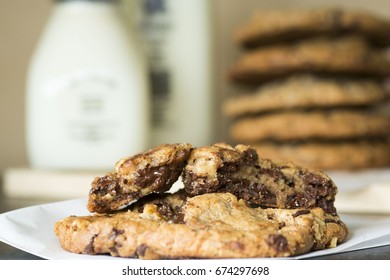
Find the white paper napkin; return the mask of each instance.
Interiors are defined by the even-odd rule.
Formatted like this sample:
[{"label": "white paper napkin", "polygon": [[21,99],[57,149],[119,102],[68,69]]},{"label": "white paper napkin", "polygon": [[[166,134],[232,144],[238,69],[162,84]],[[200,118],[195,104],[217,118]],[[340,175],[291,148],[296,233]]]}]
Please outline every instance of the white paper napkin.
[{"label": "white paper napkin", "polygon": [[[60,260],[69,259],[89,259],[94,260],[105,259],[118,260],[118,258],[107,256],[80,255],[67,252],[60,247],[58,240],[53,231],[54,223],[70,215],[76,215],[80,216],[89,214],[86,208],[86,199],[78,199],[40,205],[24,208],[9,212],[0,215],[0,240],[13,246],[30,253],[46,259],[56,259]],[[312,257],[356,250],[390,244],[390,217],[382,216],[375,219],[371,217],[348,215],[342,215],[341,218],[349,227],[350,233],[345,243],[342,244],[335,248],[323,250],[295,257],[295,259],[301,259]],[[128,259],[131,261],[140,261],[136,259]]]},{"label": "white paper napkin", "polygon": [[334,181],[338,188],[338,193],[336,197],[335,205],[339,213],[355,213],[378,214],[390,214],[390,169],[374,169],[372,170],[368,170],[353,172],[328,172],[328,174]]}]

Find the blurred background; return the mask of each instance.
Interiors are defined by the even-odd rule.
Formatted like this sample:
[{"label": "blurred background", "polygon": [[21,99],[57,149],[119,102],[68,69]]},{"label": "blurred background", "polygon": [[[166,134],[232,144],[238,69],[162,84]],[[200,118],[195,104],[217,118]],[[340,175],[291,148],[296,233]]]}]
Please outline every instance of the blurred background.
[{"label": "blurred background", "polygon": [[[30,167],[26,147],[26,114],[25,105],[27,73],[30,61],[54,5],[54,1],[46,0],[12,0],[14,1],[0,0],[0,132],[1,137],[0,154],[0,171],[3,177],[32,176],[28,171]],[[374,0],[370,1],[362,0],[348,1],[326,0],[274,0],[270,1],[262,0],[210,0],[209,28],[211,51],[208,58],[207,70],[212,78],[209,82],[211,89],[206,97],[205,102],[210,102],[210,113],[207,120],[210,126],[208,144],[218,141],[232,141],[229,134],[229,125],[230,119],[222,114],[221,107],[224,100],[241,89],[228,80],[227,72],[240,56],[241,50],[237,43],[233,39],[233,33],[236,28],[249,20],[255,10],[276,9],[292,9],[326,7],[354,8],[370,12],[390,20],[390,2],[386,0]],[[121,8],[129,26],[133,28],[132,0],[124,0]],[[193,43],[184,39],[180,48],[185,48]],[[89,181],[95,170],[90,171],[85,178]],[[74,193],[68,196],[64,194],[64,198],[79,195],[79,193]],[[23,173],[17,173],[18,169],[23,169]],[[86,185],[86,190],[90,187]]]}]

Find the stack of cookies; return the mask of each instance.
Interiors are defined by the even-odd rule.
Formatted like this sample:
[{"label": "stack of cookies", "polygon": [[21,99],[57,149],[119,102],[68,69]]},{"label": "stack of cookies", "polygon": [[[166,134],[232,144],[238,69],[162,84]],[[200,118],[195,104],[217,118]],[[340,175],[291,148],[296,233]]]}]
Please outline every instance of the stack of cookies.
[{"label": "stack of cookies", "polygon": [[385,53],[385,48],[390,45],[390,22],[367,13],[334,9],[322,9],[302,11],[269,11],[256,13],[249,22],[236,31],[236,40],[243,50],[241,57],[230,71],[231,82],[247,89],[247,94],[240,93],[230,97],[223,104],[223,113],[232,120],[229,133],[233,141],[252,145],[257,148],[260,156],[282,162],[292,161],[306,167],[322,169],[354,169],[380,167],[390,165],[390,118],[377,108],[390,98],[384,84],[385,79],[390,76],[390,62]]}]

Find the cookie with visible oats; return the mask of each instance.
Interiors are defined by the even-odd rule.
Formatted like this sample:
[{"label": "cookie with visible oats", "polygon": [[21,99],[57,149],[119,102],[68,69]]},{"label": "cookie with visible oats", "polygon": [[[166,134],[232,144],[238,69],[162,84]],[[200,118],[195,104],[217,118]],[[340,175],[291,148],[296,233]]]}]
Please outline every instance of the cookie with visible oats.
[{"label": "cookie with visible oats", "polygon": [[183,143],[181,144],[164,144],[139,154],[119,160],[116,164],[115,171],[104,176],[95,178],[91,185],[87,207],[90,212],[103,213],[111,212],[123,208],[142,197],[152,193],[159,193],[167,191],[172,187],[173,183],[177,181],[190,154],[192,147],[190,144]]},{"label": "cookie with visible oats", "polygon": [[384,52],[379,50],[373,50],[362,38],[352,36],[333,39],[325,38],[315,38],[305,41],[294,43],[276,45],[263,47],[244,53],[231,68],[229,75],[231,80],[238,83],[259,84],[273,79],[285,77],[294,74],[306,73],[336,75],[345,75],[359,77],[369,77],[384,78],[390,75],[390,62]]},{"label": "cookie with visible oats", "polygon": [[313,108],[357,107],[377,104],[389,99],[390,96],[381,83],[377,81],[368,79],[328,78],[311,75],[297,75],[285,79],[267,83],[262,86],[256,91],[251,93],[238,95],[225,100],[223,104],[223,113],[229,117],[238,117],[246,115],[282,110]]},{"label": "cookie with visible oats", "polygon": [[54,230],[62,247],[68,251],[80,254],[109,254],[122,257],[138,257],[144,259],[212,258],[285,257],[298,255],[312,251],[336,246],[345,240],[348,232],[347,228],[337,215],[326,214],[321,208],[288,210],[284,209],[266,209],[249,207],[245,201],[237,199],[234,195],[227,193],[213,193],[188,198],[182,207],[183,219],[179,224],[166,217],[158,211],[158,206],[154,204],[145,204],[141,211],[130,211],[113,214],[78,217],[72,216],[55,223]]},{"label": "cookie with visible oats", "polygon": [[335,110],[323,111],[322,110],[305,112],[299,111],[290,111],[268,114],[260,116],[246,117],[235,121],[230,128],[230,134],[233,139],[239,142],[254,142],[262,140],[273,140],[282,141],[297,140],[318,139],[322,140],[362,138],[383,137],[389,135],[390,127],[390,118],[384,114],[370,111],[358,110]]},{"label": "cookie with visible oats", "polygon": [[327,213],[336,214],[334,204],[337,188],[329,176],[320,171],[304,169],[291,163],[279,165],[269,160],[259,158],[256,150],[248,146],[242,145],[232,146],[223,143],[194,149],[190,156],[183,172],[183,182],[187,193],[191,195],[197,195],[206,193],[223,192],[231,193],[255,207],[288,209],[299,208],[309,209],[319,207]]},{"label": "cookie with visible oats", "polygon": [[375,45],[386,46],[390,45],[390,35],[388,31],[390,28],[390,22],[389,20],[365,11],[353,10],[345,10],[334,8],[295,10],[266,10],[254,12],[251,18],[237,29],[234,34],[235,40],[241,45],[248,47],[255,47],[266,44],[301,39],[321,34],[324,35],[336,35],[348,33],[353,33],[358,34]]}]

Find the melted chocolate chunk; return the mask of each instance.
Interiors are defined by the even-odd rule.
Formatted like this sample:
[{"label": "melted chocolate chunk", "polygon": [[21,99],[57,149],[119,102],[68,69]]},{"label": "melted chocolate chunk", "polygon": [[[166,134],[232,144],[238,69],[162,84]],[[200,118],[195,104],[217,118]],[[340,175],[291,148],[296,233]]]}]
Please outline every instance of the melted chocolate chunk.
[{"label": "melted chocolate chunk", "polygon": [[166,191],[166,186],[170,187],[173,182],[173,178],[176,179],[179,175],[176,173],[180,173],[180,170],[172,169],[167,166],[160,166],[158,167],[146,168],[138,171],[139,176],[136,179],[134,183],[142,188],[152,185],[156,186],[156,190],[160,191],[160,188],[162,188],[161,191]]},{"label": "melted chocolate chunk", "polygon": [[275,182],[279,181],[280,180],[286,181],[286,179],[284,175],[279,169],[275,168],[260,168],[259,172],[260,174],[264,174],[269,176],[273,178]]},{"label": "melted chocolate chunk", "polygon": [[260,204],[267,205],[267,206],[276,205],[277,201],[276,200],[276,194],[274,193],[270,190],[263,184],[254,184],[250,186],[249,191],[252,195],[251,199],[254,201],[258,200]]},{"label": "melted chocolate chunk", "polygon": [[192,172],[186,172],[184,175],[183,181],[185,182],[185,188],[186,192],[190,195],[198,195],[213,192],[217,189],[218,189],[219,185],[218,183],[213,184],[209,183],[206,184],[206,178],[199,176]]},{"label": "melted chocolate chunk", "polygon": [[90,193],[96,194],[99,195],[104,195],[109,193],[113,195],[120,193],[120,183],[119,185],[120,180],[119,176],[116,174],[108,174],[106,175],[95,179],[92,184],[92,189],[91,187]]},{"label": "melted chocolate chunk", "polygon": [[334,200],[328,200],[324,198],[323,198],[319,200],[318,199],[317,205],[318,203],[318,207],[322,208],[325,212],[330,214],[333,215],[337,215],[337,210],[334,205]]},{"label": "melted chocolate chunk", "polygon": [[[225,153],[228,152],[222,148],[218,153],[218,157],[223,164],[218,168],[216,174],[217,180],[212,174],[204,177],[199,176],[191,169],[184,169],[184,178],[185,190],[191,195],[196,195],[215,192],[227,192],[232,193],[252,207],[274,207],[291,209],[298,208],[310,209],[314,207],[321,207],[328,213],[336,213],[333,202],[337,189],[332,180],[322,173],[311,172],[305,169],[292,165],[278,165],[269,161],[259,159],[255,150],[249,148],[243,151],[232,151],[235,157],[228,158]],[[213,153],[208,158],[206,153],[202,153],[199,157],[204,160],[212,159],[215,155],[213,149]],[[193,160],[190,164],[196,165],[204,161]],[[242,153],[236,160],[237,152]],[[232,158],[236,159],[232,162],[228,161]]]},{"label": "melted chocolate chunk", "polygon": [[321,192],[320,194],[325,195],[327,194],[328,189],[332,187],[332,182],[328,179],[322,176],[316,174],[310,173],[305,173],[300,176],[305,185],[310,188],[314,188]]},{"label": "melted chocolate chunk", "polygon": [[311,200],[307,198],[304,193],[297,193],[287,197],[286,204],[287,208],[311,208],[311,206],[312,206],[310,202]]},{"label": "melted chocolate chunk", "polygon": [[238,162],[234,162],[232,163],[227,163],[220,167],[217,172],[220,176],[227,175],[235,172],[239,170],[240,168],[240,164]]}]

